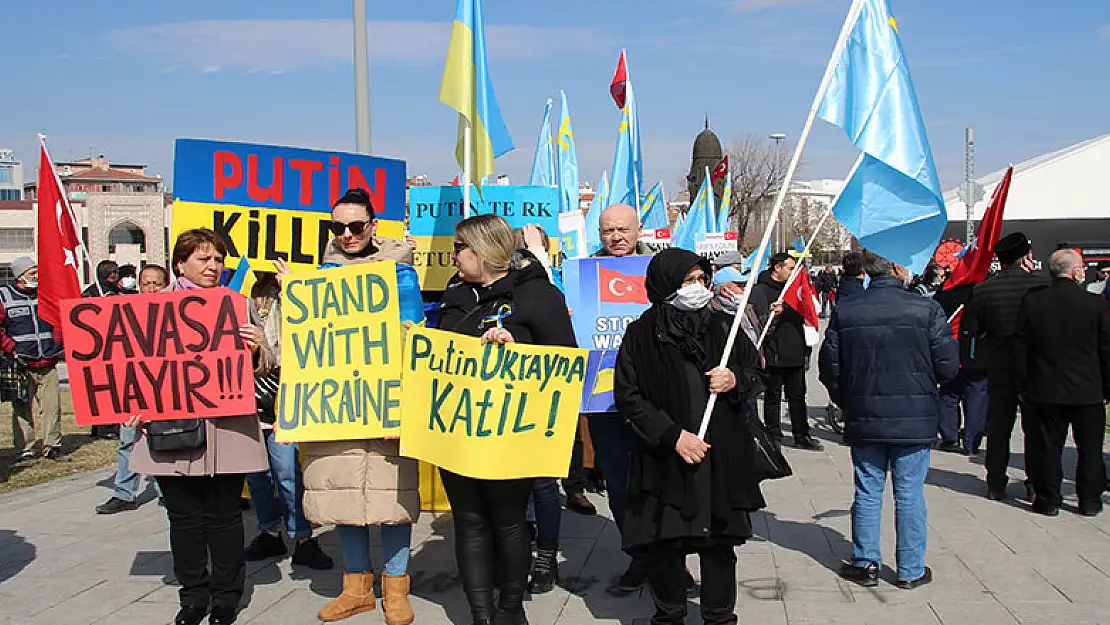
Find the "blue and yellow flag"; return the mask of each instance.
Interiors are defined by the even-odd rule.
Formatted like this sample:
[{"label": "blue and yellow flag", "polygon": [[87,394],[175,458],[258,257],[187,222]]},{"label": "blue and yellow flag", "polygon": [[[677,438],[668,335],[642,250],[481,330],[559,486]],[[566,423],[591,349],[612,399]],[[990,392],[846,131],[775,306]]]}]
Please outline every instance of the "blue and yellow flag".
[{"label": "blue and yellow flag", "polygon": [[943,195],[909,69],[901,44],[897,25],[886,0],[863,0],[845,45],[835,53],[830,66],[830,84],[820,103],[818,115],[826,121],[841,127],[862,154],[833,209],[834,215],[865,247],[917,273],[924,270],[947,224]]},{"label": "blue and yellow flag", "polygon": [[667,213],[666,198],[665,191],[662,182],[658,182],[645,196],[643,201],[644,211],[641,217],[642,227],[647,230],[662,229],[669,228],[669,217]]},{"label": "blue and yellow flag", "polygon": [[589,208],[585,218],[585,228],[586,249],[583,256],[590,256],[602,249],[602,244],[600,236],[600,216],[602,211],[610,205],[609,200],[610,186],[607,174],[603,172],[596,194]]},{"label": "blue and yellow flag", "polygon": [[557,159],[558,163],[560,196],[559,209],[561,213],[579,210],[579,173],[574,136],[565,92],[561,92],[562,105],[561,118],[556,140]]},{"label": "blue and yellow flag", "polygon": [[700,235],[708,233],[707,223],[714,221],[714,217],[711,213],[711,197],[713,193],[710,183],[710,178],[707,174],[697,195],[694,199],[683,222],[677,226],[672,238],[672,246],[690,251],[696,251],[696,243]]},{"label": "blue and yellow flag", "polygon": [[254,284],[256,280],[247,258],[243,257],[240,260],[235,270],[230,276],[226,287],[249,297]]},{"label": "blue and yellow flag", "polygon": [[550,128],[550,117],[552,105],[552,99],[547,99],[544,116],[537,142],[529,184],[533,186],[556,186],[556,181],[555,165],[552,153],[552,142]]},{"label": "blue and yellow flag", "polygon": [[494,173],[494,159],[513,149],[513,143],[501,116],[488,69],[481,0],[458,0],[440,92],[440,100],[460,114],[456,150],[456,158],[460,169],[465,169],[465,153],[464,130],[468,121],[471,128],[470,171],[466,172],[471,182],[477,185],[483,178]]}]

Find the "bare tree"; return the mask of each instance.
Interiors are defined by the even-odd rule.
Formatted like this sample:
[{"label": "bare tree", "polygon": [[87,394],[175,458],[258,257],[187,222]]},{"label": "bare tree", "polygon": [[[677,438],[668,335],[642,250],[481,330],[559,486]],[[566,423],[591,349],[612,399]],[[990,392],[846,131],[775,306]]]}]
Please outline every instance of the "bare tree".
[{"label": "bare tree", "polygon": [[[733,142],[727,152],[730,159],[733,193],[730,209],[730,220],[735,226],[738,241],[745,242],[754,220],[765,225],[776,196],[785,178],[793,148],[792,144],[770,143],[764,138],[753,135],[745,135]],[[755,218],[762,215],[761,221]]]}]

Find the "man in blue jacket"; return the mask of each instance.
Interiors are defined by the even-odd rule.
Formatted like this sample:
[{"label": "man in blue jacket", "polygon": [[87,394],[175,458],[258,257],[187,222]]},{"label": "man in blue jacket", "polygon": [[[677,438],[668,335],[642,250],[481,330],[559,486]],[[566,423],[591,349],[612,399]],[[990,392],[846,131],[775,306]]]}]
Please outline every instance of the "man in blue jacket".
[{"label": "man in blue jacket", "polygon": [[867,290],[840,303],[832,314],[819,360],[821,379],[845,415],[845,439],[851,448],[855,478],[855,499],[851,510],[853,551],[852,560],[841,568],[841,577],[868,587],[877,585],[881,561],[880,538],[883,493],[888,470],[893,482],[896,516],[898,586],[909,590],[932,581],[932,571],[924,565],[927,525],[923,488],[930,461],[930,448],[936,437],[939,414],[938,384],[954,379],[958,372],[958,348],[941,306],[935,301],[907,292],[903,286],[908,270],[870,252],[864,252],[864,268],[871,280]]}]

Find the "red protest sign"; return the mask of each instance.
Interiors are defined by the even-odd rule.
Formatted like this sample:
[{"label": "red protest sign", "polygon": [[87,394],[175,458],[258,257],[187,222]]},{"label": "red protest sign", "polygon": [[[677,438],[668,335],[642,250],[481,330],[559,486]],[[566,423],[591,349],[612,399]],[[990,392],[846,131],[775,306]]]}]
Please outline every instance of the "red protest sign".
[{"label": "red protest sign", "polygon": [[238,327],[248,322],[248,304],[242,296],[224,287],[141,295],[65,300],[62,307],[63,335],[76,420],[79,425],[119,424],[138,413],[146,420],[226,417],[255,413],[253,364],[249,347],[239,336]]}]

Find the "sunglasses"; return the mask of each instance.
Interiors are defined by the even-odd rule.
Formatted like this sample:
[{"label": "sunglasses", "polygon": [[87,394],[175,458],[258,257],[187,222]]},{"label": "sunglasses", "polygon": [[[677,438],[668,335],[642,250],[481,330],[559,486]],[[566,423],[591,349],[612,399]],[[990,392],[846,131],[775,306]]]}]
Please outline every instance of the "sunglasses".
[{"label": "sunglasses", "polygon": [[453,248],[455,253],[458,253],[465,249],[469,247],[466,243],[459,241],[453,241]]},{"label": "sunglasses", "polygon": [[342,236],[347,229],[353,235],[357,236],[362,234],[372,222],[360,220],[346,223],[331,221],[328,227],[334,236]]}]

